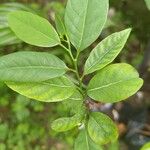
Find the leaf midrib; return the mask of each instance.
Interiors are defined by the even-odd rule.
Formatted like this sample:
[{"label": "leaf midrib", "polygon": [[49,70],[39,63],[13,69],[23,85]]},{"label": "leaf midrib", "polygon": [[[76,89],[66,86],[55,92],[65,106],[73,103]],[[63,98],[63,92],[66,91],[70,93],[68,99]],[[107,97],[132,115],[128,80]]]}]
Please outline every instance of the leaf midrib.
[{"label": "leaf midrib", "polygon": [[5,70],[12,69],[10,70],[24,69],[44,69],[44,68],[48,69],[61,70],[65,70],[65,66],[64,68],[56,68],[55,66],[51,67],[47,66],[39,66],[41,67],[35,66],[24,66],[26,67],[22,66],[24,67],[10,67],[5,69],[0,67],[1,70]]},{"label": "leaf midrib", "polygon": [[138,78],[132,78],[130,79],[124,80],[120,80],[116,82],[114,82],[104,85],[103,86],[91,89],[87,90],[89,91],[92,91],[99,90],[103,88],[109,87],[119,83],[121,83],[132,80],[136,79]]},{"label": "leaf midrib", "polygon": [[86,10],[84,19],[83,23],[84,21],[81,34],[81,38],[79,42],[79,50],[81,48],[83,37],[85,29],[85,25],[87,16],[87,12],[89,4],[89,0],[87,0],[87,5],[85,10],[85,12]]},{"label": "leaf midrib", "polygon": [[[35,27],[31,26],[27,26],[29,25],[25,22],[24,22],[17,17],[15,16],[16,19],[20,21],[20,23],[28,27],[29,28],[30,28],[37,32],[41,34],[46,38],[49,40],[50,38],[51,40],[56,42],[56,40],[59,44],[59,40],[58,42],[57,40],[52,38],[49,36],[48,36],[44,33],[40,31]],[[53,29],[52,30],[55,32]],[[57,33],[56,32],[56,34],[57,34]]]},{"label": "leaf midrib", "polygon": [[[50,83],[44,81],[42,82],[34,82],[36,83],[32,82],[22,82],[21,85],[18,81],[18,84],[21,86],[26,86],[28,83],[28,85],[32,85],[32,84],[36,86],[39,86],[39,84],[44,85],[52,86],[62,88],[69,88],[73,86],[69,85],[62,85],[64,86],[60,85],[57,85],[53,83],[54,84]],[[14,82],[5,82],[10,85],[15,86],[17,83],[14,84]]]},{"label": "leaf midrib", "polygon": [[[101,62],[101,61],[111,50],[114,46],[112,46],[102,55],[104,56],[101,56],[100,60],[99,57],[97,61],[94,62],[96,63],[92,63],[94,64],[90,66],[86,72],[89,72],[92,67],[98,65],[96,64],[100,64],[98,63]],[[116,45],[119,45],[117,44],[121,42],[119,42],[118,41]],[[100,42],[100,44],[101,44],[101,43]],[[93,53],[94,55],[94,52]],[[100,63],[101,64],[103,63]]]}]

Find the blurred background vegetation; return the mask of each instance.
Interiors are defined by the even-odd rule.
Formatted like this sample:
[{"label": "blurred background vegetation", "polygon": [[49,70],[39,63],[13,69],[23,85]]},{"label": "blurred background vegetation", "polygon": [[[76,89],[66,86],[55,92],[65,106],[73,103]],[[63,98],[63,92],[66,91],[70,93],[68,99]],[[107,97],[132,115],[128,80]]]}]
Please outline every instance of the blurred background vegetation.
[{"label": "blurred background vegetation", "polygon": [[[140,75],[145,81],[144,85],[140,91],[126,101],[111,105],[105,104],[97,104],[100,108],[104,108],[106,113],[113,117],[117,124],[120,134],[119,141],[111,146],[106,146],[106,149],[111,150],[138,150],[146,143],[150,141],[150,63],[150,11],[144,0],[110,0],[110,8],[107,22],[103,31],[99,38],[91,47],[82,53],[80,59],[81,61],[80,66],[82,71],[83,64],[88,56],[91,49],[101,40],[112,33],[132,26],[132,33],[128,41],[121,54],[117,58],[114,62],[128,62],[138,69]],[[28,99],[22,96],[17,94],[9,89],[4,85],[0,83],[0,150],[72,150],[74,139],[76,136],[78,131],[77,129],[64,133],[56,133],[50,129],[50,122],[61,116],[65,116],[69,113],[61,103],[43,103]],[[63,15],[66,2],[66,0],[0,0],[0,56],[19,51],[46,51],[54,54],[65,60],[70,66],[70,61],[66,53],[60,47],[50,48],[40,48],[23,43],[17,38],[9,28],[7,22],[7,16],[9,12],[17,10],[23,10],[32,12],[48,19],[55,27],[54,19],[56,14]],[[89,78],[85,78],[85,83],[89,81]]]}]

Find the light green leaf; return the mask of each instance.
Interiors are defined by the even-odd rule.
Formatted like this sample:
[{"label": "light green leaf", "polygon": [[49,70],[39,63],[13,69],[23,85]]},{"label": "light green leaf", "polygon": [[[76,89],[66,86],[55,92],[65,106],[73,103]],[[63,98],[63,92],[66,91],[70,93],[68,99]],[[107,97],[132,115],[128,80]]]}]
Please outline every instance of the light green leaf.
[{"label": "light green leaf", "polygon": [[45,19],[29,12],[21,11],[17,11],[10,13],[8,16],[8,21],[10,28],[14,31],[18,38],[19,38],[25,42],[32,45],[44,47],[52,47],[57,45],[60,44],[60,40],[57,33],[56,32],[52,25]]},{"label": "light green leaf", "polygon": [[98,145],[92,141],[90,137],[89,138],[88,134],[86,130],[82,130],[82,132],[81,130],[78,136],[75,141],[74,150],[102,150],[102,147],[99,145]]},{"label": "light green leaf", "polygon": [[13,44],[20,43],[20,41],[15,35],[9,28],[2,28],[4,29],[0,29],[0,46],[9,45]]},{"label": "light green leaf", "polygon": [[68,35],[72,44],[73,44],[78,51],[82,51],[83,50],[93,43],[98,37],[100,34],[105,23],[107,18],[108,8],[108,0],[68,0],[68,1],[65,14],[65,23]]},{"label": "light green leaf", "polygon": [[15,53],[14,53],[0,57],[0,81],[4,81],[23,82],[35,82],[44,81],[53,78],[61,76],[67,71],[67,67],[66,67],[65,63],[55,56],[51,54],[43,52],[17,52]]},{"label": "light green leaf", "polygon": [[84,73],[84,74],[88,74],[101,69],[113,61],[117,56],[120,52],[124,46],[128,38],[131,31],[131,29],[127,29],[120,32],[115,33],[109,36],[97,45],[93,50],[90,55],[85,64]]},{"label": "light green leaf", "polygon": [[109,150],[120,150],[119,141],[118,140],[114,142],[110,144],[110,145],[108,149]]},{"label": "light green leaf", "polygon": [[145,144],[141,149],[142,150],[150,150],[150,142],[149,142]]},{"label": "light green leaf", "polygon": [[111,119],[107,116],[99,112],[92,112],[90,115],[90,117],[88,123],[88,132],[91,138],[95,143],[103,145],[104,144],[106,144],[110,142],[116,141],[116,140],[118,137],[118,131],[116,126]]},{"label": "light green leaf", "polygon": [[81,109],[83,105],[83,97],[81,93],[77,90],[76,90],[72,96],[68,99],[63,101],[63,105],[69,110],[70,110],[70,112],[74,114],[79,112]]},{"label": "light green leaf", "polygon": [[7,18],[9,13],[17,10],[22,10],[26,11],[35,12],[33,9],[25,5],[18,3],[14,3],[10,2],[12,3],[4,3],[0,5],[0,46],[10,45],[13,44],[19,43],[23,42],[19,39],[18,38],[9,27],[8,24]]},{"label": "light green leaf", "polygon": [[56,14],[58,15],[55,15],[55,20],[56,28],[58,32],[61,37],[62,39],[65,34],[66,36],[66,31],[63,20],[62,19],[60,16],[61,15]]},{"label": "light green leaf", "polygon": [[64,100],[68,98],[73,94],[75,90],[75,86],[74,85],[68,78],[64,77],[58,77],[60,78],[56,78],[41,82],[36,82],[38,83],[32,82],[34,83],[30,82],[23,83],[15,82],[6,82],[7,86],[13,90],[21,94],[22,95],[27,97],[33,99],[45,102],[56,102]]},{"label": "light green leaf", "polygon": [[143,81],[139,76],[138,72],[131,66],[129,64],[121,63],[119,64],[115,64],[108,66],[103,69],[97,74],[93,77],[88,86],[88,91],[87,89],[88,96],[95,100],[107,103],[112,102],[117,102],[125,99],[129,97],[138,91],[141,87],[143,83]]},{"label": "light green leaf", "polygon": [[145,0],[147,6],[150,11],[150,0]]},{"label": "light green leaf", "polygon": [[72,117],[68,117],[60,118],[52,122],[51,127],[52,129],[58,132],[62,132],[70,130],[75,127],[79,125],[80,124],[82,120],[82,116],[79,114],[77,114]]}]

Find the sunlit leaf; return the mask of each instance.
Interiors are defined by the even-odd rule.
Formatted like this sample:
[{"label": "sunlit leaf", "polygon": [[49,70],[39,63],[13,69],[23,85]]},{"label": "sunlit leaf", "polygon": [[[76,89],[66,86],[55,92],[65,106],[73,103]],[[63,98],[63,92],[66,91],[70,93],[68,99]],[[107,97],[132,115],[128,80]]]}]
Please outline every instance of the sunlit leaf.
[{"label": "sunlit leaf", "polygon": [[32,82],[21,83],[17,82],[6,82],[7,86],[13,90],[29,98],[45,102],[56,102],[64,100],[68,98],[73,94],[75,90],[75,86],[74,85],[68,78],[64,77],[58,77],[60,78],[56,78],[49,80],[41,82],[36,82],[38,83]]},{"label": "sunlit leaf", "polygon": [[120,52],[124,46],[128,38],[131,31],[131,29],[127,29],[120,32],[115,33],[109,36],[97,45],[93,50],[90,55],[85,64],[84,73],[84,74],[88,74],[101,69],[113,61],[117,56]]},{"label": "sunlit leaf", "polygon": [[82,51],[83,50],[93,43],[98,37],[99,36],[106,21],[108,9],[108,0],[68,0],[65,16],[65,23],[67,31],[67,32],[72,43],[78,51]]},{"label": "sunlit leaf", "polygon": [[51,54],[43,52],[18,52],[14,53],[0,57],[0,81],[4,81],[23,82],[35,82],[44,81],[53,78],[61,76],[67,71],[67,68],[64,62],[57,57]]},{"label": "sunlit leaf", "polygon": [[117,102],[125,99],[136,93],[141,87],[143,83],[143,81],[139,76],[138,72],[131,66],[127,64],[123,63],[119,63],[121,64],[115,64],[108,66],[103,69],[97,74],[93,77],[88,86],[88,91],[87,89],[88,96],[95,100],[107,103],[108,102]]},{"label": "sunlit leaf", "polygon": [[37,15],[33,14],[29,12],[21,11],[17,11],[10,13],[8,16],[8,21],[9,25],[14,32],[17,36],[19,38],[25,42],[32,45],[44,47],[52,47],[57,45],[60,44],[60,40],[57,33],[56,32],[52,25],[45,19]]}]

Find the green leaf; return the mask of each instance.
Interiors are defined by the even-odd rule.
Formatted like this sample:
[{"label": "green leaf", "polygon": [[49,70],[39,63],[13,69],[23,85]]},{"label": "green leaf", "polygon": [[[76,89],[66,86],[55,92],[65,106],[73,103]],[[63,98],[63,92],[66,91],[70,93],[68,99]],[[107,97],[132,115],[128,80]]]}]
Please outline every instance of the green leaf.
[{"label": "green leaf", "polygon": [[119,141],[118,140],[110,144],[108,150],[120,150]]},{"label": "green leaf", "polygon": [[129,64],[121,63],[119,64],[115,64],[108,66],[103,69],[97,74],[93,77],[88,86],[88,91],[87,89],[88,96],[95,100],[107,103],[111,102],[117,102],[125,99],[137,92],[141,87],[143,83],[143,81],[139,76],[138,72],[131,66]]},{"label": "green leaf", "polygon": [[66,31],[64,23],[61,17],[59,17],[61,16],[57,14],[56,16],[55,14],[55,20],[56,28],[58,32],[61,37],[62,39],[65,34],[66,36]]},{"label": "green leaf", "polygon": [[82,116],[79,114],[77,114],[72,117],[68,117],[60,118],[52,122],[51,127],[52,129],[58,132],[62,132],[70,130],[75,127],[79,125],[80,124],[82,120]]},{"label": "green leaf", "polygon": [[147,6],[150,11],[150,0],[145,0]]},{"label": "green leaf", "polygon": [[66,67],[65,63],[55,56],[51,54],[43,52],[17,52],[15,53],[14,53],[0,57],[0,81],[4,81],[23,82],[35,82],[44,81],[53,78],[61,76],[67,71],[67,67]]},{"label": "green leaf", "polygon": [[128,38],[131,31],[131,29],[127,29],[120,32],[115,33],[109,36],[97,45],[91,53],[85,64],[84,73],[84,74],[88,74],[101,69],[113,61],[117,56],[120,52],[124,46]]},{"label": "green leaf", "polygon": [[101,145],[106,144],[110,142],[116,141],[116,140],[118,137],[118,131],[116,126],[111,119],[107,116],[99,112],[92,112],[90,115],[90,117],[88,123],[88,132],[92,140],[96,143]]},{"label": "green leaf", "polygon": [[75,0],[68,0],[65,16],[65,23],[68,35],[72,44],[73,44],[78,51],[82,51],[83,50],[93,43],[98,37],[100,34],[105,23],[107,18],[108,6],[108,0]]},{"label": "green leaf", "polygon": [[81,109],[83,105],[83,97],[81,93],[77,90],[76,90],[72,96],[68,99],[64,101],[63,100],[63,104],[69,111],[70,109],[70,112],[74,114],[79,112]]},{"label": "green leaf", "polygon": [[56,32],[52,25],[45,19],[29,12],[21,11],[17,11],[13,12],[8,15],[8,21],[9,25],[13,31],[14,31],[18,38],[19,38],[25,42],[32,45],[44,47],[52,47],[57,45],[60,44],[60,40],[57,33]]},{"label": "green leaf", "polygon": [[145,144],[141,149],[142,150],[150,150],[150,142],[149,142]]},{"label": "green leaf", "polygon": [[0,29],[0,46],[9,45],[13,44],[20,43],[20,41],[15,35],[9,28],[2,28],[4,29]]},{"label": "green leaf", "polygon": [[9,13],[17,10],[22,10],[26,11],[35,12],[32,8],[28,7],[25,5],[18,3],[4,3],[0,5],[0,46],[10,45],[13,44],[19,43],[23,42],[19,39],[18,38],[9,27],[8,24],[7,18]]},{"label": "green leaf", "polygon": [[89,138],[88,134],[86,130],[82,130],[82,132],[81,130],[78,136],[75,141],[74,150],[102,150],[102,147],[99,145],[98,145],[92,141],[90,137]]},{"label": "green leaf", "polygon": [[64,77],[58,77],[60,78],[56,78],[41,82],[36,82],[38,83],[32,82],[34,83],[30,82],[23,83],[15,82],[6,82],[7,86],[13,90],[21,94],[22,95],[27,97],[33,99],[45,102],[56,102],[64,100],[68,98],[73,94],[75,90],[75,86],[74,85],[68,78]]}]

